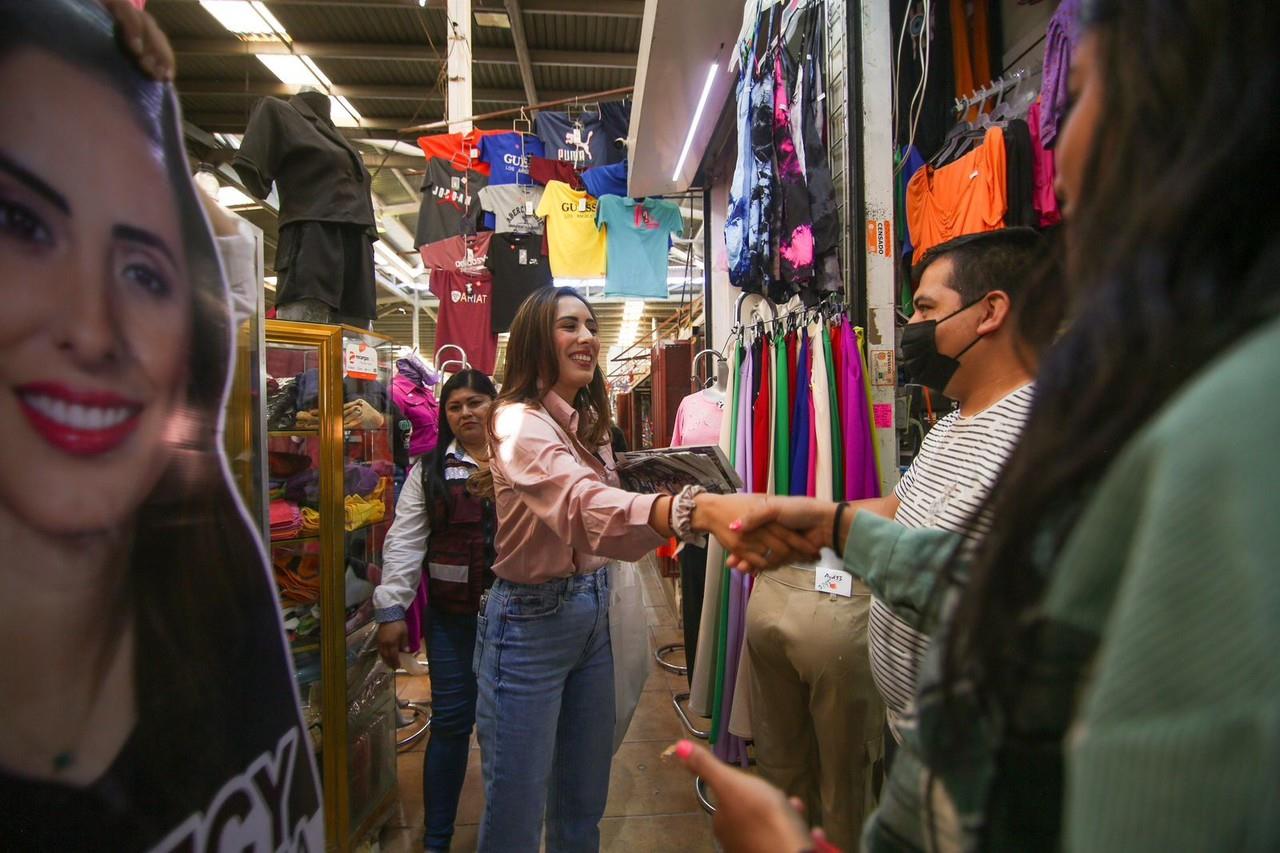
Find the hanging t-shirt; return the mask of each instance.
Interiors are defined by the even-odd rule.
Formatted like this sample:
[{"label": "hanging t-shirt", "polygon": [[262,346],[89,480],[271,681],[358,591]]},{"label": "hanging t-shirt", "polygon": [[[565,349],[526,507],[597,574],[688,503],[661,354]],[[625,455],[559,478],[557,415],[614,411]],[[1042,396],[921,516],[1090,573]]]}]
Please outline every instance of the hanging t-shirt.
[{"label": "hanging t-shirt", "polygon": [[492,278],[487,269],[482,269],[480,276],[445,270],[435,270],[430,273],[430,290],[439,300],[436,336],[436,350],[446,345],[456,345],[463,350],[472,367],[486,374],[492,374],[496,363],[497,341],[491,327]]},{"label": "hanging t-shirt", "polygon": [[597,200],[584,191],[576,191],[560,181],[552,181],[547,186],[535,213],[545,219],[552,273],[555,277],[590,278],[604,276],[606,263],[606,241],[605,232],[596,228]]},{"label": "hanging t-shirt", "polygon": [[544,147],[542,142],[536,135],[513,132],[491,134],[480,140],[479,147],[480,160],[490,167],[490,186],[518,183],[529,183],[529,159],[533,156],[544,156]]},{"label": "hanging t-shirt", "polygon": [[544,225],[535,212],[544,193],[543,186],[509,183],[499,185],[491,184],[479,191],[479,199],[482,209],[494,215],[494,230],[500,233],[513,232],[542,234]]},{"label": "hanging t-shirt", "polygon": [[609,144],[605,163],[613,163],[627,160],[625,142],[629,135],[629,129],[633,100],[629,97],[621,101],[600,103],[602,129]]},{"label": "hanging t-shirt", "polygon": [[571,188],[577,190],[584,189],[580,173],[571,163],[547,158],[534,156],[530,158],[529,174],[534,183],[544,186],[554,180],[564,182]]},{"label": "hanging t-shirt", "polygon": [[618,196],[606,196],[599,200],[598,225],[608,232],[608,258],[605,296],[664,297],[668,295],[668,257],[671,235],[683,234],[683,221],[678,205],[665,200],[650,198],[641,203],[631,199]]},{"label": "hanging t-shirt", "polygon": [[535,129],[545,148],[547,157],[572,163],[580,168],[603,165],[613,162],[609,157],[610,146],[600,114],[584,114],[573,119],[564,113],[542,111],[535,118]]},{"label": "hanging t-shirt", "polygon": [[419,249],[425,267],[429,270],[441,269],[476,274],[485,268],[487,258],[490,248],[493,232],[479,232],[473,235],[458,235],[438,242],[422,245]]},{"label": "hanging t-shirt", "polygon": [[503,133],[503,131],[473,129],[465,133],[446,133],[419,137],[417,141],[427,159],[441,158],[452,164],[455,169],[461,169],[469,165],[471,171],[475,171],[487,176],[490,172],[489,163],[480,159],[480,144],[486,136]]},{"label": "hanging t-shirt", "polygon": [[588,169],[582,173],[581,179],[587,191],[599,198],[609,195],[628,196],[627,187],[628,165],[625,159],[616,163],[604,166],[599,166]]},{"label": "hanging t-shirt", "polygon": [[434,158],[428,161],[422,187],[423,195],[416,232],[415,242],[418,246],[456,236],[465,230],[475,232],[481,212],[476,195],[487,183],[487,176],[477,171],[461,171],[442,158]]},{"label": "hanging t-shirt", "polygon": [[549,260],[543,253],[541,236],[535,234],[499,233],[492,241],[486,265],[493,278],[493,299],[491,309],[492,332],[499,333],[508,331],[520,306],[528,296],[538,289],[553,284]]},{"label": "hanging t-shirt", "polygon": [[927,165],[919,169],[908,183],[906,201],[910,238],[914,247],[913,263],[918,263],[929,249],[959,236],[1002,229],[1007,206],[1006,157],[1003,130],[999,127],[991,127],[984,136],[984,141],[971,151],[949,164],[936,169]]},{"label": "hanging t-shirt", "polygon": [[725,408],[725,396],[707,389],[684,397],[679,404],[672,433],[671,447],[718,445]]}]

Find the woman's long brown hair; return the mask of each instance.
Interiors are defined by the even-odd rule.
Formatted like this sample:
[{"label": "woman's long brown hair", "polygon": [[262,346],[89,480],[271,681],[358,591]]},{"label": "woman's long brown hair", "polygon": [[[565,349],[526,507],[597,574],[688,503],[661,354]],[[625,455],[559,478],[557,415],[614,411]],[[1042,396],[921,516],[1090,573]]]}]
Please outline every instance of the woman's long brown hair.
[{"label": "woman's long brown hair", "polygon": [[[589,302],[576,290],[551,286],[538,289],[526,299],[514,318],[507,347],[504,384],[490,415],[489,431],[492,438],[495,414],[506,404],[519,403],[541,407],[542,396],[559,380],[559,367],[554,341],[554,331],[558,316],[558,303],[561,298],[576,298],[586,305],[594,321],[597,317]],[[572,404],[579,416],[578,436],[588,447],[595,448],[610,441],[612,423],[603,373],[597,363],[591,382],[579,391]]]}]

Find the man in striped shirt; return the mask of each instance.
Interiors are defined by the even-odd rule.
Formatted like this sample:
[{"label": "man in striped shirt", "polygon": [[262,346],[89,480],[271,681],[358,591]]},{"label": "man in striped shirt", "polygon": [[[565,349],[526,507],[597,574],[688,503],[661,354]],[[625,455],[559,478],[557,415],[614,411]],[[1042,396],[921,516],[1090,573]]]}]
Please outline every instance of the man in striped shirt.
[{"label": "man in striped shirt", "polygon": [[[1020,293],[1037,268],[1050,254],[1044,238],[1030,229],[1014,228],[958,238],[930,250],[912,272],[918,283],[913,302],[915,311],[904,333],[901,366],[909,381],[927,385],[960,403],[959,408],[941,419],[927,435],[915,460],[891,495],[863,505],[908,527],[933,527],[961,533],[972,543],[987,530],[989,520],[976,516],[1016,442],[1032,405],[1034,360],[1018,331],[1016,312]],[[900,742],[902,726],[910,725],[918,666],[930,639],[897,617],[885,603],[873,598],[869,619],[869,644],[873,678],[886,706],[889,729],[894,741]]]}]

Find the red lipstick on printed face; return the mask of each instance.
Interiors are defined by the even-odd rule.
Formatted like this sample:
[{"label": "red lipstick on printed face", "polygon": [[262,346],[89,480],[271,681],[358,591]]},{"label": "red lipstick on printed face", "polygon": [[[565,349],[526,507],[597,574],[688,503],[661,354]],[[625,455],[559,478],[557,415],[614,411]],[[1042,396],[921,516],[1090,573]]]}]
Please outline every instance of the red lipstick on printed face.
[{"label": "red lipstick on printed face", "polygon": [[85,456],[104,454],[121,445],[136,430],[143,407],[140,403],[110,392],[77,390],[56,382],[38,382],[19,386],[15,390],[22,411],[37,434],[57,449],[70,454]]}]

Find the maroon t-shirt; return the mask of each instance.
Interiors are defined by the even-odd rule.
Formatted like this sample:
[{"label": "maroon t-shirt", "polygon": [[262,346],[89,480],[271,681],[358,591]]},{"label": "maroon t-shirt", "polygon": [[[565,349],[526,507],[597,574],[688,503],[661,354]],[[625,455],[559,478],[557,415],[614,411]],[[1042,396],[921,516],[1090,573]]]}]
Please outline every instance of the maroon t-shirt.
[{"label": "maroon t-shirt", "polygon": [[497,337],[492,333],[491,312],[493,294],[492,274],[481,266],[479,274],[473,275],[446,269],[432,270],[430,274],[430,290],[439,300],[435,348],[451,344],[461,347],[472,367],[491,376],[496,365]]},{"label": "maroon t-shirt", "polygon": [[533,156],[530,158],[529,173],[532,180],[536,183],[544,186],[552,180],[562,181],[575,190],[585,190],[580,174],[570,162]]},{"label": "maroon t-shirt", "polygon": [[419,250],[425,267],[429,270],[443,269],[474,274],[485,267],[493,232],[484,231],[471,235],[458,235],[420,246]]}]

